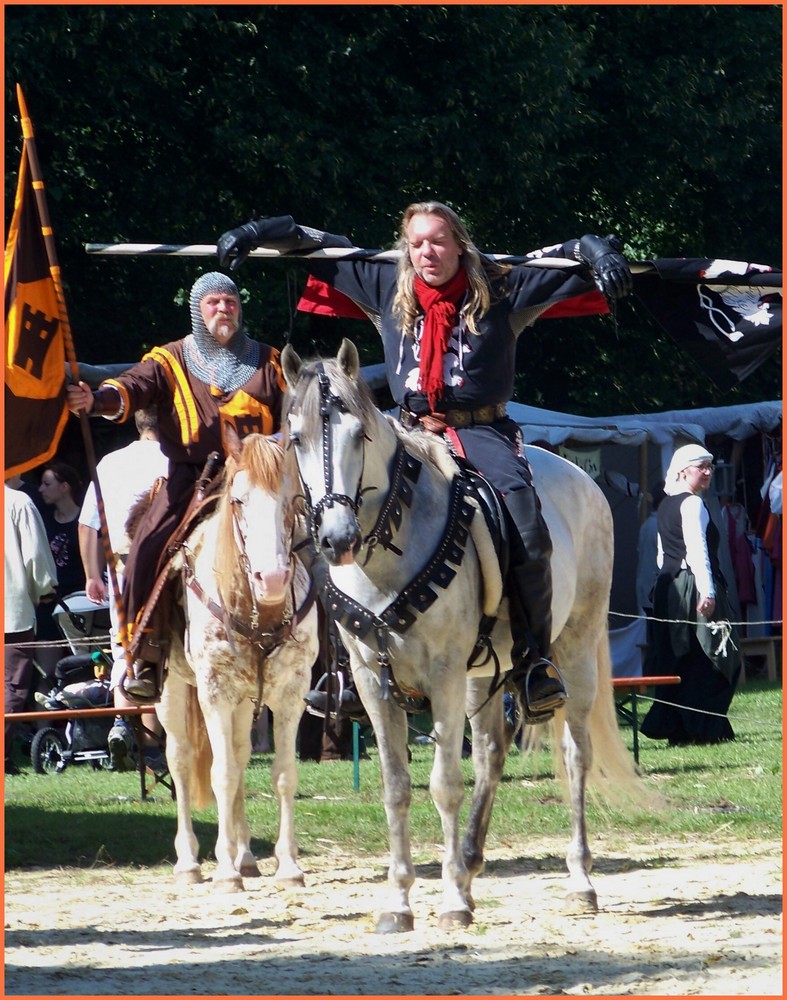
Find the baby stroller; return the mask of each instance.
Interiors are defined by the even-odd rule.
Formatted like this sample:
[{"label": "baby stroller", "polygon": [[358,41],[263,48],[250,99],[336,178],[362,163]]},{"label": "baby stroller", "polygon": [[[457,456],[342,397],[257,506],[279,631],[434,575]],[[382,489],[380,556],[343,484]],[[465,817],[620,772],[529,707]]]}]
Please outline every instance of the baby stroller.
[{"label": "baby stroller", "polygon": [[90,762],[95,769],[109,767],[108,734],[113,722],[112,714],[97,719],[77,718],[58,720],[57,713],[66,709],[112,707],[113,701],[109,681],[112,662],[107,650],[110,625],[109,605],[97,605],[88,599],[83,591],[58,600],[59,606],[53,614],[73,653],[60,659],[55,668],[55,684],[48,693],[37,692],[35,698],[39,705],[53,713],[52,725],[42,728],[34,734],[31,745],[31,759],[35,773],[61,773],[69,763]]}]

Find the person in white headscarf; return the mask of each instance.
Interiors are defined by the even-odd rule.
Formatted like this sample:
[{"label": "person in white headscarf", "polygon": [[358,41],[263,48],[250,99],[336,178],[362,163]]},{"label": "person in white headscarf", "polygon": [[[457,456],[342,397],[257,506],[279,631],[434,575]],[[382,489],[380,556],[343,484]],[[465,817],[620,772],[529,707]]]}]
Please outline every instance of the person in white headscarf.
[{"label": "person in white headscarf", "polygon": [[186,511],[198,480],[212,451],[225,456],[225,435],[231,426],[241,439],[251,433],[274,434],[280,431],[281,409],[285,385],[280,367],[278,349],[251,339],[242,324],[241,296],[233,280],[219,272],[210,272],[197,279],[190,292],[191,333],[183,339],[152,348],[137,365],[117,377],[103,381],[95,392],[84,382],[68,387],[67,403],[72,412],[86,411],[122,424],[140,408],[158,407],[160,448],[169,461],[167,477],[135,531],[124,570],[123,600],[127,632],[125,645],[138,650],[133,674],[124,681],[125,693],[138,701],[153,701],[159,696],[168,631],[162,614],[151,616],[142,629],[141,619],[166,546]]},{"label": "person in white headscarf", "polygon": [[719,533],[702,498],[712,481],[713,456],[703,445],[690,444],[676,449],[665,477],[664,496],[657,513],[658,531],[657,561],[660,568],[654,594],[654,630],[645,673],[681,676],[680,685],[670,689],[670,704],[655,702],[642,723],[641,732],[652,739],[668,739],[671,745],[713,743],[735,739],[727,714],[740,670],[739,644],[731,618],[725,581],[718,560]]}]

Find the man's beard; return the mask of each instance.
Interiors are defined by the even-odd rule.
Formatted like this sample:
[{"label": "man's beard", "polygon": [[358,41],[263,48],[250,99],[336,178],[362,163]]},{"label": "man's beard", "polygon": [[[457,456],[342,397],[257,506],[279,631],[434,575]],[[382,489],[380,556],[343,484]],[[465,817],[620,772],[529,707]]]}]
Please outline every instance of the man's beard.
[{"label": "man's beard", "polygon": [[206,323],[206,327],[213,338],[219,345],[224,346],[229,342],[238,330],[239,325],[236,319],[214,316],[209,323]]}]

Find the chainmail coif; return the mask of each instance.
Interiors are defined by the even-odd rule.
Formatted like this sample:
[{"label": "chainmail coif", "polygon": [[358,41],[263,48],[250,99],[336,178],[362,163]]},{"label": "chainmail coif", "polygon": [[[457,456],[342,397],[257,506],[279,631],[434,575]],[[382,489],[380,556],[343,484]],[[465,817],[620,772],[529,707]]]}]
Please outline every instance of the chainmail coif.
[{"label": "chainmail coif", "polygon": [[190,308],[192,333],[185,338],[184,351],[186,367],[190,374],[205,384],[214,386],[223,392],[235,391],[247,382],[258,368],[260,345],[249,338],[242,324],[242,309],[239,304],[238,320],[240,327],[225,347],[218,344],[207,329],[199,308],[201,300],[208,294],[232,294],[240,300],[238,288],[230,278],[219,272],[209,272],[198,278],[192,287],[190,294]]}]

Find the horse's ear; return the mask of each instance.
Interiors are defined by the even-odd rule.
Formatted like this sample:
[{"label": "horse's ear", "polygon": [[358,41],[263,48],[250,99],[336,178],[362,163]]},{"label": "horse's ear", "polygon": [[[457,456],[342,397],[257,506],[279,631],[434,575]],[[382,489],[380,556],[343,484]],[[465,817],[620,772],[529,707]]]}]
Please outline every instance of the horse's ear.
[{"label": "horse's ear", "polygon": [[224,423],[222,437],[226,454],[237,462],[239,461],[242,449],[242,442],[233,424],[229,421]]},{"label": "horse's ear", "polygon": [[356,379],[358,375],[360,365],[358,352],[354,343],[347,338],[343,338],[337,357],[337,360],[341,369],[346,375],[352,379]]},{"label": "horse's ear", "polygon": [[285,380],[289,388],[293,389],[303,364],[302,360],[289,343],[282,350],[280,359]]}]

